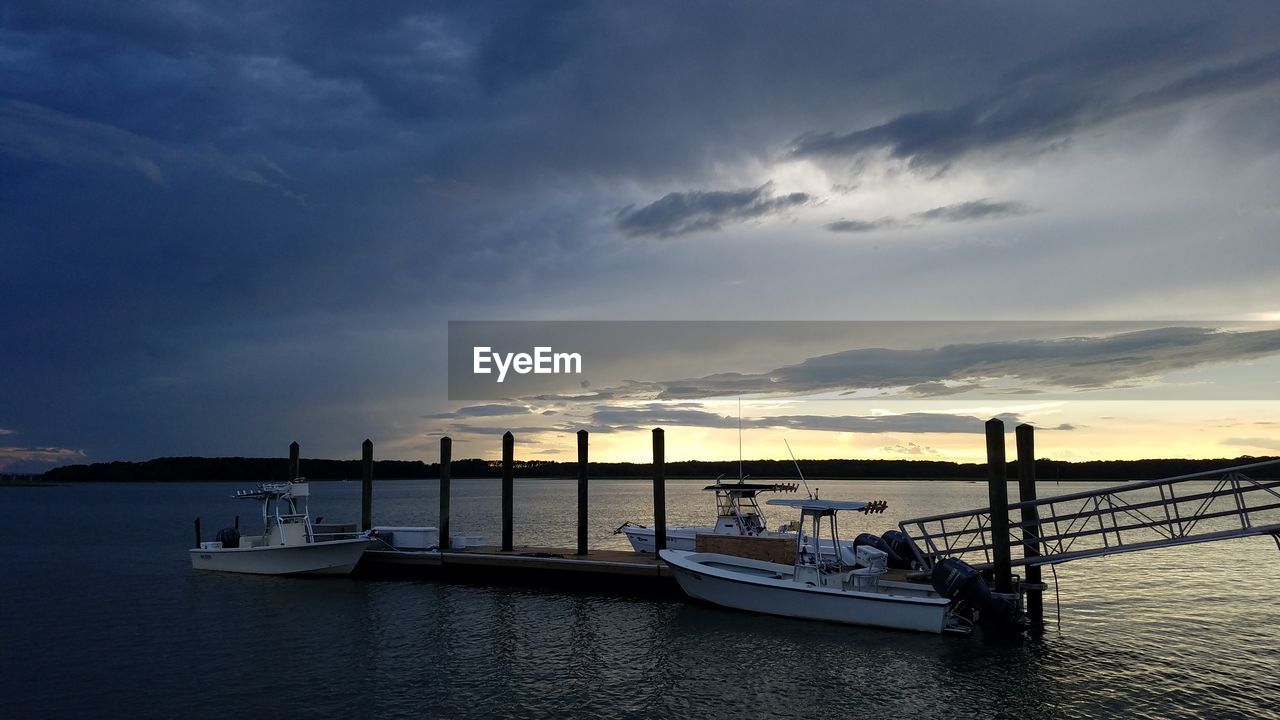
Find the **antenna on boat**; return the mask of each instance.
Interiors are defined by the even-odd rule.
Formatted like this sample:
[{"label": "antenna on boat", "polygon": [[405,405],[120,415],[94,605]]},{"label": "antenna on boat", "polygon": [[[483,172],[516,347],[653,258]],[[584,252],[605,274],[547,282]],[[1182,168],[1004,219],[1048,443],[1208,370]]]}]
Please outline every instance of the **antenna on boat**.
[{"label": "antenna on boat", "polygon": [[739,483],[741,484],[745,479],[743,475],[742,444],[742,418],[741,395],[738,398],[738,434],[739,456]]},{"label": "antenna on boat", "polygon": [[814,497],[807,484],[807,482],[791,448],[788,441],[784,437],[784,443],[786,446],[804,486],[809,499],[813,499]]}]

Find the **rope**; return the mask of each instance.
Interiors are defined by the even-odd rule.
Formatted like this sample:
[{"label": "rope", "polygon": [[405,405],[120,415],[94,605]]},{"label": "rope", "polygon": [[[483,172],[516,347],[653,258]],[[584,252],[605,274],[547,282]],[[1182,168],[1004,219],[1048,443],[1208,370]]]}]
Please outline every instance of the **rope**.
[{"label": "rope", "polygon": [[438,552],[440,549],[438,545],[430,548],[426,548],[422,550],[404,550],[394,547],[379,536],[373,536],[371,539],[375,540],[383,545],[386,549],[399,554],[412,554],[420,552]]}]

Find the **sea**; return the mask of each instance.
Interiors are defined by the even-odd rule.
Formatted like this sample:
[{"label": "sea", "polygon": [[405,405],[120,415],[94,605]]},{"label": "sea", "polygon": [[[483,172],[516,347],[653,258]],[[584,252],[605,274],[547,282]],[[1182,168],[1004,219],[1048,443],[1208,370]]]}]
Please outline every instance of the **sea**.
[{"label": "sea", "polygon": [[[1280,718],[1280,551],[1269,537],[1241,539],[1069,562],[1045,574],[1047,630],[1042,637],[1017,641],[904,633],[754,615],[671,599],[639,598],[582,589],[463,584],[410,579],[278,578],[192,571],[188,554],[197,515],[208,538],[239,515],[246,529],[259,521],[257,504],[230,498],[239,485],[122,483],[0,489],[0,718],[353,718],[735,718]],[[823,498],[888,501],[885,514],[847,518],[841,534],[892,529],[904,518],[987,506],[986,484],[960,481],[825,481],[816,483]],[[516,545],[575,546],[575,480],[516,479],[514,531]],[[626,521],[652,521],[651,481],[598,479],[590,484],[591,547],[628,549],[614,529]],[[436,481],[379,481],[374,486],[375,525],[431,525],[438,517]],[[499,539],[500,486],[497,480],[453,480],[452,528]],[[672,480],[666,484],[669,524],[707,524],[715,511],[704,481]],[[313,482],[310,511],[330,522],[359,518],[360,482]],[[1084,489],[1087,484],[1041,482],[1040,497]],[[774,507],[769,525],[789,519]]]}]

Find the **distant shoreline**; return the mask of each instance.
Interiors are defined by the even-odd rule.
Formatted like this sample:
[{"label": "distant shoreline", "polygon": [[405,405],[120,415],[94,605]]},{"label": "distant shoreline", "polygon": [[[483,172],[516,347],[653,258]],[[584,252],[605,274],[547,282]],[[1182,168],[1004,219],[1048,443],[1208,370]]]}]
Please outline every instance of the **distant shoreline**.
[{"label": "distant shoreline", "polygon": [[[142,484],[173,484],[192,483],[196,484],[266,482],[270,480],[249,481],[230,479],[207,478],[209,479],[131,480],[120,479],[100,480],[51,481],[41,479],[13,482],[0,482],[0,487],[65,487],[76,485],[115,483]],[[821,477],[805,476],[810,483],[821,482],[946,482],[979,484],[986,480],[963,477]],[[1039,483],[1066,483],[1127,482],[1133,478],[1036,478]],[[652,481],[652,476],[592,476],[591,482],[634,481]],[[565,481],[575,481],[577,476],[527,476],[517,475],[513,480],[520,481],[546,480]],[[764,483],[781,483],[800,482],[795,476],[778,478],[750,477],[747,482]],[[405,482],[435,480],[439,478],[405,477],[376,477],[376,482]],[[309,482],[331,483],[360,482],[362,478],[309,478],[303,477]],[[710,477],[668,477],[668,481],[713,483],[715,479]],[[451,477],[451,482],[493,481],[501,479],[494,477]],[[722,484],[733,484],[735,480],[721,479]],[[1009,477],[1008,483],[1017,483],[1016,477]]]},{"label": "distant shoreline", "polygon": [[[289,480],[289,461],[283,458],[188,457],[155,459],[143,462],[117,462],[62,466],[38,475],[8,475],[14,482],[39,485],[102,482],[226,482],[252,483]],[[872,460],[838,459],[798,461],[810,483],[829,481],[919,481],[986,482],[987,464],[920,460]],[[1036,475],[1039,482],[1083,482],[1145,480],[1204,472],[1275,459],[1247,456],[1230,459],[1164,459],[1072,462],[1043,459],[1036,460]],[[726,461],[682,461],[665,463],[665,475],[668,479],[735,482],[739,475],[738,460]],[[363,474],[360,460],[301,459],[299,475],[318,481],[358,480]],[[438,479],[439,464],[416,461],[382,460],[373,463],[373,477],[378,480]],[[518,479],[576,479],[577,462],[517,461],[513,469]],[[743,460],[742,472],[758,481],[793,482],[799,480],[794,463],[788,460]],[[649,463],[588,463],[588,476],[594,481],[652,479]],[[499,461],[472,458],[452,461],[451,476],[457,479],[492,479],[501,477],[502,469]],[[1005,469],[1010,480],[1017,477],[1017,466],[1011,462]]]},{"label": "distant shoreline", "polygon": [[0,488],[11,487],[48,487],[63,486],[67,483],[55,482],[51,482],[41,479],[40,476],[33,476],[32,479],[0,479]]}]

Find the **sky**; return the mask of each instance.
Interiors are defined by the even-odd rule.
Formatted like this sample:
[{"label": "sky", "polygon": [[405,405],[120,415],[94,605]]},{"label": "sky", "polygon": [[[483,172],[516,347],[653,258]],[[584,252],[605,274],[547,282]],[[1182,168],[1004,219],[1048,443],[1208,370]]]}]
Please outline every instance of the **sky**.
[{"label": "sky", "polygon": [[[804,457],[980,458],[982,420],[996,415],[1039,426],[1041,454],[1063,459],[1280,454],[1270,336],[1241,352],[1239,338],[1176,334],[1194,321],[1231,334],[1230,321],[1280,322],[1280,7],[1273,3],[469,3],[141,2],[93,4],[47,1],[0,3],[0,469],[35,473],[57,464],[189,455],[281,456],[294,439],[308,456],[355,457],[367,436],[383,458],[434,460],[440,434],[455,437],[454,457],[496,457],[500,432],[514,429],[522,456],[571,459],[573,427],[590,427],[597,459],[646,460],[648,427],[667,426],[669,459],[736,457],[739,394],[747,457],[785,457],[784,438]],[[1089,356],[1042,363],[1040,375],[948,361],[913,379],[852,374],[779,392],[701,382],[691,391],[567,399],[517,395],[486,404],[449,399],[446,373],[449,320],[739,320],[1150,321],[1167,323],[1195,358],[1169,363],[1168,335],[1138,335],[1141,373],[1113,373],[1085,392],[1060,370]],[[758,374],[835,355],[802,349],[759,368],[712,351],[692,374],[633,358],[646,387],[728,373]],[[1187,381],[1246,388],[1195,399],[1097,392]],[[1053,385],[1051,396],[951,392],[964,385],[1013,388],[1025,381]],[[1102,353],[1096,363],[1122,366],[1134,357]]]}]

